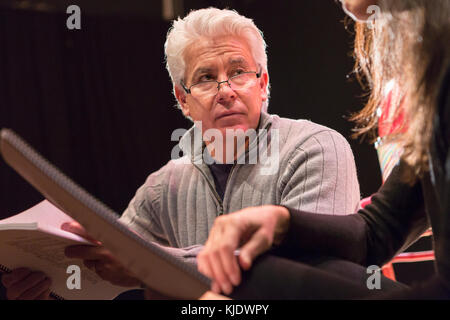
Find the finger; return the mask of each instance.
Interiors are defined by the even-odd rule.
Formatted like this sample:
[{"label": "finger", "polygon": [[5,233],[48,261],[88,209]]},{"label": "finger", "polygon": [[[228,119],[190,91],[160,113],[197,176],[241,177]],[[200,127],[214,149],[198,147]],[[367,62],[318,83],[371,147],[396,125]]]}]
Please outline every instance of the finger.
[{"label": "finger", "polygon": [[89,262],[93,264],[93,269],[97,274],[102,279],[116,285],[127,287],[136,286],[140,285],[140,280],[133,275],[132,273],[117,262],[108,262],[101,260],[94,260],[94,261]]},{"label": "finger", "polygon": [[2,282],[6,289],[7,288],[8,288],[15,283],[25,278],[29,275],[31,274],[31,270],[27,268],[18,268],[13,270],[12,271],[12,272],[5,274],[2,275]]},{"label": "finger", "polygon": [[44,292],[49,290],[51,284],[51,280],[50,279],[46,277],[44,280],[38,283],[34,286],[24,292],[18,297],[17,296],[17,300],[34,300],[41,296]]},{"label": "finger", "polygon": [[232,251],[230,252],[232,253],[226,252],[228,253],[221,252],[220,256],[222,265],[225,273],[229,281],[233,286],[237,286],[240,284],[241,280],[241,274],[239,266],[237,257],[234,255]]},{"label": "finger", "polygon": [[107,281],[113,281],[115,280],[120,281],[120,280],[123,276],[122,272],[125,270],[121,270],[115,266],[111,264],[105,262],[101,260],[96,260],[94,264],[94,268],[96,273],[103,279]]},{"label": "finger", "polygon": [[209,278],[212,278],[212,272],[210,268],[208,258],[207,260],[206,256],[208,253],[207,249],[203,249],[198,255],[197,258],[197,267],[198,271]]},{"label": "finger", "polygon": [[219,285],[222,291],[226,294],[227,294],[231,293],[232,289],[232,287],[231,283],[225,273],[220,255],[220,253],[218,250],[214,250],[208,258],[209,258],[209,262],[212,272],[213,278]]},{"label": "finger", "polygon": [[72,222],[66,222],[62,224],[60,228],[65,231],[73,233],[78,235],[88,240],[97,244],[101,244],[102,243],[89,235],[84,228],[79,223],[75,221],[70,221]]},{"label": "finger", "polygon": [[97,260],[83,260],[83,264],[89,269],[93,271],[95,271],[95,264]]},{"label": "finger", "polygon": [[101,260],[96,260],[95,259],[93,268],[94,270],[100,278],[104,279],[102,280],[110,281],[110,279],[108,275],[109,274],[105,272],[105,268],[104,265]]},{"label": "finger", "polygon": [[220,235],[222,227],[218,222],[219,217],[214,223],[209,233],[208,239],[203,248],[197,256],[197,262],[198,266],[197,267],[199,271],[212,280],[214,278],[213,271],[210,264],[210,258],[212,254],[216,239],[218,238],[216,235],[218,232]]},{"label": "finger", "polygon": [[10,286],[7,290],[7,298],[12,300],[16,299],[20,296],[26,291],[35,286],[41,282],[46,278],[45,274],[41,272],[32,272],[31,274],[22,280],[17,282]]},{"label": "finger", "polygon": [[220,288],[216,282],[214,280],[214,276],[213,272],[209,263],[209,259],[207,257],[210,253],[204,249],[204,251],[200,252],[203,254],[199,254],[197,258],[198,264],[198,268],[199,272],[200,272],[206,276],[211,279],[211,291],[215,292],[216,293],[220,293]]},{"label": "finger", "polygon": [[98,247],[87,245],[75,245],[73,246],[69,246],[65,248],[65,255],[69,258],[73,258],[87,260],[106,260],[108,261],[112,259],[112,256],[108,250],[102,246]]},{"label": "finger", "polygon": [[220,251],[222,247],[221,244],[224,238],[223,236],[224,224],[225,219],[220,219],[221,223],[216,223],[216,226],[214,232],[211,232],[207,243],[208,250],[208,254],[205,256],[208,261],[211,273],[212,279],[217,282],[223,292],[227,294],[231,292],[232,288],[231,284],[226,275],[222,264],[221,255]]},{"label": "finger", "polygon": [[259,255],[263,252],[269,249],[271,245],[271,240],[267,234],[264,230],[260,229],[251,237],[247,243],[243,245],[240,251],[239,257],[239,261],[241,266],[244,270],[248,270],[250,268],[255,257]]},{"label": "finger", "polygon": [[240,216],[229,216],[225,223],[223,223],[221,229],[222,233],[213,238],[214,244],[219,247],[220,261],[226,276],[230,284],[237,286],[241,282],[240,270],[236,256],[234,255],[234,251],[238,248],[243,236],[243,224],[238,217]]},{"label": "finger", "polygon": [[[215,260],[217,264],[217,265],[213,266],[213,269],[218,270],[215,274],[220,273],[220,275],[218,279],[219,283],[222,288],[223,292],[226,294],[230,294],[233,289],[234,282],[238,279],[236,279],[236,274],[228,274],[226,270],[225,269],[225,265],[226,263],[230,264],[229,258],[230,259],[229,255],[228,254],[224,254],[220,252],[219,251],[218,256]],[[232,259],[236,262],[236,258],[233,256],[230,258]],[[240,283],[238,281],[236,285]]]},{"label": "finger", "polygon": [[212,280],[211,287],[211,291],[213,291],[215,293],[219,294],[221,292],[220,287],[217,282],[213,281]]},{"label": "finger", "polygon": [[79,223],[75,221],[70,221],[72,222],[66,222],[62,224],[60,228],[65,231],[69,232],[74,233],[81,236],[87,236],[87,232],[86,231]]},{"label": "finger", "polygon": [[210,243],[209,239],[204,248],[199,254],[197,257],[198,265],[198,270],[209,278],[211,279],[211,290],[217,293],[220,293],[221,291],[220,287],[215,279],[215,275],[210,263],[210,258],[212,254],[210,247]]},{"label": "finger", "polygon": [[220,253],[220,257],[223,268],[226,275],[229,281],[235,286],[239,285],[240,281],[241,281],[240,270],[236,256],[234,255],[234,251],[237,247],[240,240],[240,235],[237,229],[231,227],[226,230],[224,234],[223,241],[227,241],[221,246]]}]

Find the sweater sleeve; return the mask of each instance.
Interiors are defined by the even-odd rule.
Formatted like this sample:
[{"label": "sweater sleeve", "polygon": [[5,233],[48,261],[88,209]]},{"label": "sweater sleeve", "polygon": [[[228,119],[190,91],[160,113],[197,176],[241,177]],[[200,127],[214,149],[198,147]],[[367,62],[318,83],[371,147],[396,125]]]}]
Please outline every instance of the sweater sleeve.
[{"label": "sweater sleeve", "polygon": [[296,147],[290,156],[286,167],[280,178],[280,204],[289,207],[299,210],[317,213],[344,214],[352,213],[357,210],[360,198],[359,187],[352,150],[344,137],[335,131],[331,130],[324,130],[314,134]]},{"label": "sweater sleeve", "polygon": [[161,170],[151,174],[146,181],[138,190],[119,220],[132,230],[137,233],[148,241],[156,242],[162,245],[169,245],[166,234],[161,226],[159,218],[157,214],[158,210],[158,203],[160,198],[161,188]]}]

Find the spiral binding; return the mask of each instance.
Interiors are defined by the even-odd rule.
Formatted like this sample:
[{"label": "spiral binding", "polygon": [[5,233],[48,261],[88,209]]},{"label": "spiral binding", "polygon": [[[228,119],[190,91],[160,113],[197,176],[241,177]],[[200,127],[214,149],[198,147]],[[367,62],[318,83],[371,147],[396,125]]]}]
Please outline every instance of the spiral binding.
[{"label": "spiral binding", "polygon": [[4,273],[10,273],[11,271],[10,269],[5,266],[1,264],[0,265],[0,271]]}]

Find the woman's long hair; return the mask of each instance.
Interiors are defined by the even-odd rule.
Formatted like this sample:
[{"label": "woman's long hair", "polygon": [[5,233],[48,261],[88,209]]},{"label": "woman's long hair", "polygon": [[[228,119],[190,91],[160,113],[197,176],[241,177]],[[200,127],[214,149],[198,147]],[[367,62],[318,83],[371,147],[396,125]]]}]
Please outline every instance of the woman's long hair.
[{"label": "woman's long hair", "polygon": [[391,102],[392,121],[402,113],[403,121],[390,136],[403,148],[402,159],[413,169],[404,179],[411,184],[428,170],[428,155],[432,129],[433,118],[436,112],[437,98],[443,77],[450,60],[450,0],[379,0],[379,12],[375,11],[375,19],[365,23],[357,22],[354,52],[356,60],[355,69],[358,79],[369,92],[368,102],[360,112],[352,116],[351,120],[356,121],[355,137],[368,135],[373,141],[376,137],[377,121],[377,108],[381,105],[384,93],[384,89],[389,81],[394,80],[400,91]]}]

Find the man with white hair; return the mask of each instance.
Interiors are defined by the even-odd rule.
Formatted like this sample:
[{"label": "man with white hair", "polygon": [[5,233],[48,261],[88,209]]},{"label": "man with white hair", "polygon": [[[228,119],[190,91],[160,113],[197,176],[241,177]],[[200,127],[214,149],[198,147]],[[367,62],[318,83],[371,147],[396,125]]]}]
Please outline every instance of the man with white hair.
[{"label": "man with white hair", "polygon": [[[204,242],[215,217],[238,209],[261,204],[290,203],[299,208],[322,212],[326,209],[338,214],[346,209],[356,210],[360,199],[359,188],[352,153],[347,141],[338,133],[330,129],[304,120],[294,121],[267,114],[269,81],[265,43],[260,32],[251,20],[233,11],[209,8],[190,12],[184,19],[176,20],[168,34],[165,49],[168,70],[172,80],[175,96],[184,115],[199,124],[187,132],[180,141],[181,149],[189,149],[182,164],[172,161],[148,178],[122,217],[122,221],[149,238],[173,247],[184,247]],[[205,136],[207,130],[218,130],[224,139],[239,128],[243,131],[266,129],[269,148],[275,131],[278,136],[278,150],[270,150],[279,154],[276,173],[260,174],[265,164],[236,164],[236,148],[232,148],[233,154],[226,154],[231,141],[223,141],[221,150]],[[190,145],[197,129],[203,133],[203,142],[192,148],[182,148]],[[215,159],[215,163],[207,165],[208,155]],[[245,152],[249,153],[253,144],[249,142]]]},{"label": "man with white hair", "polygon": [[[338,132],[305,120],[291,120],[268,114],[269,86],[266,47],[262,34],[252,21],[234,11],[209,8],[190,12],[184,19],[175,20],[168,34],[165,49],[168,70],[173,84],[174,94],[184,115],[196,123],[184,134],[179,144],[183,157],[170,161],[158,171],[151,174],[132,200],[120,220],[147,239],[170,247],[185,248],[204,243],[216,217],[248,207],[270,204],[285,205],[313,212],[332,212],[336,214],[356,211],[360,197],[353,155],[347,142]],[[115,284],[126,286],[136,285],[140,282],[126,271],[104,247],[73,246],[66,250],[67,256],[83,259],[86,265],[94,268],[101,277]],[[8,298],[42,298],[48,286],[43,285],[31,295],[25,295],[30,286],[23,285],[24,279],[33,273],[21,272],[7,276]],[[197,251],[181,249],[180,254],[191,258]],[[69,225],[69,230],[82,234],[82,227]],[[270,150],[270,157],[261,162],[261,155]]]}]

